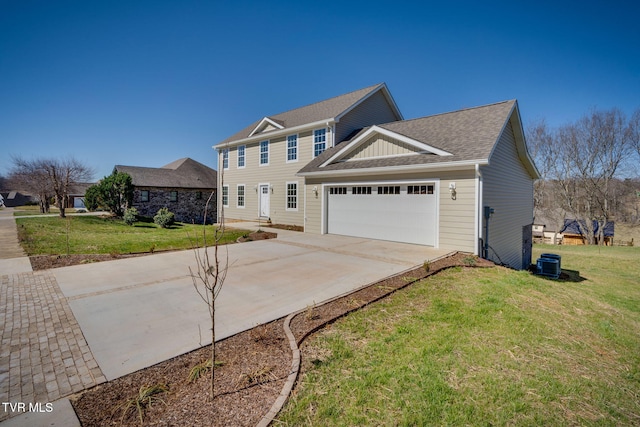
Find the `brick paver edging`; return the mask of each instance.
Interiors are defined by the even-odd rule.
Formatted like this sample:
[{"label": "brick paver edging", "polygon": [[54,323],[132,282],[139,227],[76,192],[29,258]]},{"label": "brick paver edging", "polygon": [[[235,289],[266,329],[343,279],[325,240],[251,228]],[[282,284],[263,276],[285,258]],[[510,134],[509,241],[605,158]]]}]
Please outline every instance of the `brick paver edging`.
[{"label": "brick paver edging", "polygon": [[[76,319],[53,274],[42,272],[0,276],[0,402],[23,403],[27,405],[37,403],[46,404],[106,381],[105,377],[93,356]],[[0,410],[0,421],[20,413]]]}]

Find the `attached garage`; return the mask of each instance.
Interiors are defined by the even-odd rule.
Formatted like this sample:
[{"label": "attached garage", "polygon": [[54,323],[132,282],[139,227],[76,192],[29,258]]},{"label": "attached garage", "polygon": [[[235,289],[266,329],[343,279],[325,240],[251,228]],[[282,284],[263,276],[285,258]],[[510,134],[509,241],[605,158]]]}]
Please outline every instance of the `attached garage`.
[{"label": "attached garage", "polygon": [[326,214],[326,231],[331,234],[335,234],[417,244],[437,247],[438,211],[437,182],[426,182],[396,183],[364,183],[339,185],[335,184],[325,186]]}]

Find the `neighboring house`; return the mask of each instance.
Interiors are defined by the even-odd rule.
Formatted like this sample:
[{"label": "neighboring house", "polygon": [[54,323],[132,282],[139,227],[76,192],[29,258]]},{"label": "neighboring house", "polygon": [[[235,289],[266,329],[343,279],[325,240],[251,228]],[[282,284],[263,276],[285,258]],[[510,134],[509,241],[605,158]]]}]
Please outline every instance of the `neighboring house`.
[{"label": "neighboring house", "polygon": [[534,218],[533,233],[534,242],[538,243],[555,244],[562,244],[562,235],[560,232],[563,226],[566,213],[562,210],[557,208],[550,208],[552,209],[547,209],[543,212],[538,211]]},{"label": "neighboring house", "polygon": [[20,191],[10,191],[6,192],[1,192],[4,199],[4,207],[12,207],[23,206],[29,204],[37,204],[37,198],[31,195],[19,192]]},{"label": "neighboring house", "polygon": [[74,208],[78,209],[85,208],[84,198],[86,191],[90,186],[95,185],[95,183],[75,183],[70,186],[69,193],[67,196],[67,201],[65,205],[66,208]]},{"label": "neighboring house", "polygon": [[[380,84],[311,105],[261,119],[217,145],[220,173],[224,173],[224,184],[219,197],[227,218],[252,220],[263,218],[275,223],[302,226],[305,232],[337,234],[411,243],[474,253],[516,268],[526,268],[530,265],[533,215],[533,181],[538,178],[538,173],[527,151],[517,101],[510,101],[412,120],[404,120],[385,84]],[[488,242],[485,211],[489,217]]]},{"label": "neighboring house", "polygon": [[[566,245],[584,245],[587,241],[584,230],[585,226],[585,222],[582,220],[579,221],[574,219],[565,219],[563,227],[560,232],[563,236],[562,243]],[[611,246],[613,242],[614,234],[614,221],[610,221],[605,224],[603,231],[604,245]],[[600,244],[598,236],[600,227],[598,221],[593,220],[593,228],[596,239],[596,244]]]},{"label": "neighboring house", "polygon": [[[217,171],[189,158],[182,158],[160,168],[128,166],[119,165],[115,166],[114,171],[127,173],[131,176],[134,188],[133,205],[141,216],[153,217],[160,208],[166,207],[175,214],[176,221],[190,223],[202,223],[207,200],[212,192],[216,192],[217,182]],[[214,196],[209,206],[207,223],[216,222],[216,197]]]}]

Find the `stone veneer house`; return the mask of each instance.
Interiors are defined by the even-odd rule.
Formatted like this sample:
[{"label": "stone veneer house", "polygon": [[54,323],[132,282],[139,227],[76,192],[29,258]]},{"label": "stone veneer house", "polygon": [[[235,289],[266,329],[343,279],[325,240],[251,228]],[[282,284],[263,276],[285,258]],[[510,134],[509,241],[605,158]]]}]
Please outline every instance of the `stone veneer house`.
[{"label": "stone veneer house", "polygon": [[527,151],[517,101],[513,100],[410,120],[404,120],[386,85],[380,84],[282,113],[264,117],[216,145],[220,173],[224,171],[224,185],[219,193],[218,202],[224,206],[226,218],[248,220],[265,219],[274,223],[300,226],[308,233],[328,233],[417,244],[472,253],[518,269],[528,267],[531,260],[531,229],[533,221],[533,182],[540,176]]},{"label": "stone veneer house", "polygon": [[[211,193],[216,191],[217,183],[217,171],[189,158],[182,158],[160,168],[115,165],[114,170],[131,175],[134,188],[133,205],[138,211],[140,216],[153,217],[160,208],[166,207],[175,214],[176,221],[191,223],[202,223],[207,200]],[[207,223],[215,223],[217,219],[216,197],[214,196],[210,204],[208,212]]]}]

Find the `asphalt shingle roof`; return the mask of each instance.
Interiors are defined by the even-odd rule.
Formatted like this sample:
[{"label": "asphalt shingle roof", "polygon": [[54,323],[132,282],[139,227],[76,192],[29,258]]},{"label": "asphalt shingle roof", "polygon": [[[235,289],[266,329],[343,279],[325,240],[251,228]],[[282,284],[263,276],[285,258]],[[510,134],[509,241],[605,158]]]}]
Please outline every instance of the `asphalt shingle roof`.
[{"label": "asphalt shingle roof", "polygon": [[[306,173],[328,171],[425,164],[434,164],[446,162],[459,162],[473,160],[488,160],[494,146],[517,101],[513,100],[426,117],[383,124],[377,126],[448,152],[453,156],[440,156],[432,154],[422,154],[345,162],[336,161],[323,167],[319,167],[342,149],[350,141],[345,141],[327,150],[304,167],[298,173]],[[349,140],[355,139],[370,128],[365,128]]]},{"label": "asphalt shingle roof", "polygon": [[[365,88],[309,105],[274,115],[266,116],[270,119],[286,128],[290,128],[323,120],[331,119],[336,117],[347,110],[359,101],[382,86],[384,84],[376,84]],[[239,132],[225,139],[217,145],[224,144],[249,137],[251,133],[260,123],[265,118],[261,118]]]},{"label": "asphalt shingle roof", "polygon": [[145,187],[182,188],[207,189],[217,188],[217,172],[213,169],[194,160],[189,158],[182,158],[160,168],[141,167],[133,166],[115,165],[117,171],[126,173],[130,175],[134,186]]}]

